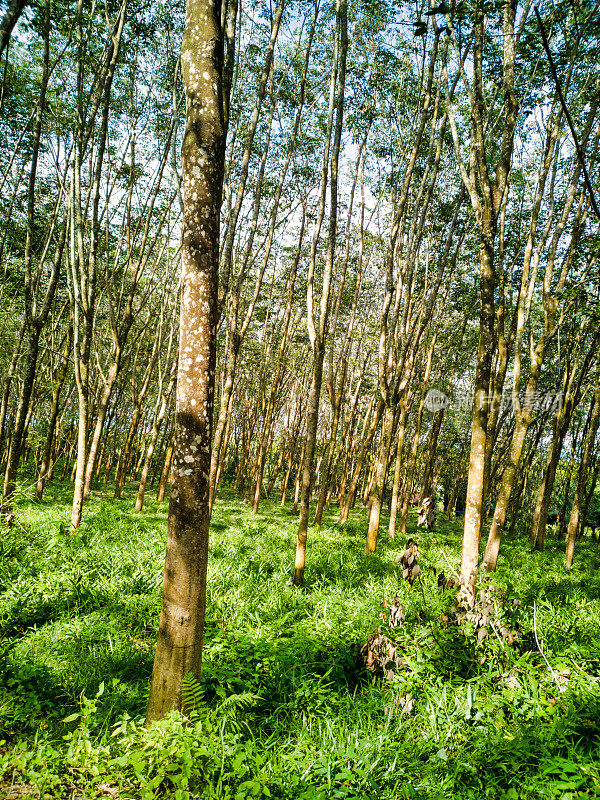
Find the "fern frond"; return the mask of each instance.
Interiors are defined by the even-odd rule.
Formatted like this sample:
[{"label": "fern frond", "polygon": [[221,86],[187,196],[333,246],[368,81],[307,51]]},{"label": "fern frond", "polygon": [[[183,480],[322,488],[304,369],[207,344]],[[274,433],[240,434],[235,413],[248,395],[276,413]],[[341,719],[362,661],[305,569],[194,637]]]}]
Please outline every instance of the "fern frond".
[{"label": "fern frond", "polygon": [[203,690],[200,682],[190,670],[184,677],[181,684],[182,705],[182,709],[185,714],[189,716],[197,714],[203,699]]},{"label": "fern frond", "polygon": [[231,712],[235,713],[238,709],[250,706],[257,700],[258,696],[251,692],[244,692],[239,694],[233,694],[226,697],[218,707],[218,711],[221,713]]}]

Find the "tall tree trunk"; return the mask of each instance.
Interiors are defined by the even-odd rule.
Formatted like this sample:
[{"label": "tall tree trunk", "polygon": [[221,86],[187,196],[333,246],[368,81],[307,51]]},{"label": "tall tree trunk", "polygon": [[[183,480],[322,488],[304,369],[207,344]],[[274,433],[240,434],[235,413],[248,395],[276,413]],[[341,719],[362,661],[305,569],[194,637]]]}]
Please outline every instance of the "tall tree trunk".
[{"label": "tall tree trunk", "polygon": [[566,560],[567,570],[572,567],[576,539],[580,528],[584,521],[583,513],[586,500],[586,489],[589,470],[595,447],[596,438],[600,421],[600,387],[597,387],[591,404],[588,419],[588,430],[583,453],[579,467],[578,479],[571,513],[567,529]]},{"label": "tall tree trunk", "polygon": [[141,512],[143,505],[145,491],[147,478],[158,438],[167,410],[176,379],[176,362],[174,362],[169,384],[161,398],[159,396],[160,408],[155,416],[149,444],[145,455],[135,507],[135,512]]},{"label": "tall tree trunk", "polygon": [[301,255],[301,250],[304,236],[305,216],[306,210],[303,206],[303,215],[298,243],[289,278],[287,302],[277,364],[277,368],[273,379],[265,413],[261,439],[258,447],[255,467],[256,477],[252,507],[253,513],[258,513],[261,493],[264,470],[269,442],[270,438],[276,399],[280,389],[284,371],[284,357],[288,342],[289,327],[291,319],[293,299],[297,270]]},{"label": "tall tree trunk", "polygon": [[170,471],[174,446],[174,435],[171,435],[166,450],[157,493],[157,502],[163,502]]},{"label": "tall tree trunk", "polygon": [[570,419],[570,413],[567,418],[563,418],[555,422],[552,442],[541,482],[537,492],[530,537],[534,549],[543,551],[545,539],[548,515],[550,507],[554,482],[564,440]]},{"label": "tall tree trunk", "polygon": [[24,317],[16,334],[12,357],[6,374],[3,380],[3,385],[2,398],[0,404],[0,464],[4,458],[5,453],[6,425],[9,406],[10,393],[20,356],[23,344],[27,322],[26,317]]},{"label": "tall tree trunk", "polygon": [[[392,409],[389,405],[385,411],[382,425],[381,440],[374,469],[372,489],[370,495],[370,503],[369,524],[366,539],[365,552],[375,552],[377,542],[383,494],[385,483],[385,477],[390,455],[390,450],[394,425],[394,414]],[[401,408],[401,417],[406,409],[405,403]],[[397,449],[401,452],[401,446],[399,441]]]},{"label": "tall tree trunk", "polygon": [[378,397],[374,412],[370,418],[368,429],[362,443],[360,452],[355,464],[349,486],[340,505],[340,513],[339,522],[343,524],[348,520],[349,512],[353,505],[356,492],[365,461],[367,455],[371,448],[376,431],[385,409],[385,403],[379,395]]},{"label": "tall tree trunk", "polygon": [[190,671],[199,679],[202,658],[210,513],[209,508],[210,453],[216,352],[216,326],[218,315],[219,223],[223,176],[226,130],[225,111],[229,99],[223,97],[223,33],[221,27],[221,3],[217,0],[188,0],[181,59],[186,98],[186,131],[182,148],[184,199],[182,254],[182,292],[175,428],[175,440],[161,616],[146,719],[148,723],[163,717],[170,710],[181,707],[181,681]]},{"label": "tall tree trunk", "polygon": [[99,444],[103,429],[109,402],[118,372],[118,361],[116,360],[110,366],[106,380],[103,387],[97,411],[96,420],[89,449],[84,479],[83,500],[85,501],[88,497],[91,489],[91,485],[97,458]]},{"label": "tall tree trunk", "polygon": [[[36,109],[28,190],[26,238],[24,252],[24,310],[26,350],[23,377],[6,470],[3,491],[3,508],[6,514],[10,510],[22,447],[26,440],[25,431],[36,374],[40,335],[49,315],[59,277],[66,234],[66,224],[62,226],[50,274],[43,284],[44,291],[37,309],[36,289],[39,285],[39,270],[33,270],[34,232],[36,209],[36,180],[41,140],[42,124],[49,78],[50,28],[50,0],[45,4],[43,66],[40,93]],[[50,246],[59,211],[59,204],[63,197],[60,193],[49,221],[41,261],[45,257]]]},{"label": "tall tree trunk", "polygon": [[495,328],[495,292],[497,285],[495,258],[495,243],[499,217],[506,201],[511,170],[518,104],[515,95],[515,70],[516,48],[515,21],[516,1],[505,3],[503,18],[503,51],[502,78],[504,102],[500,143],[495,167],[488,163],[485,116],[487,112],[484,94],[484,62],[485,18],[482,0],[477,0],[473,28],[473,79],[469,95],[471,118],[471,163],[467,166],[462,162],[461,141],[454,117],[447,87],[448,114],[457,162],[464,185],[469,194],[479,233],[479,280],[480,286],[479,339],[476,364],[471,430],[471,441],[461,561],[459,601],[468,606],[473,605],[479,560],[479,546],[484,515],[485,492],[488,481],[485,465],[491,463],[487,452],[489,407],[488,400],[492,375],[492,362],[498,346]]},{"label": "tall tree trunk", "polygon": [[65,382],[70,361],[73,335],[73,330],[71,325],[69,325],[62,360],[52,387],[52,400],[48,425],[48,429],[43,452],[42,462],[36,486],[36,500],[42,500],[45,483],[49,476],[51,467],[51,455],[53,447],[56,427],[59,415],[60,407],[60,395]]},{"label": "tall tree trunk", "polygon": [[[70,292],[74,331],[74,358],[79,414],[74,490],[71,518],[71,530],[79,526],[82,514],[91,402],[90,367],[95,319],[98,247],[100,231],[100,216],[99,209],[104,159],[107,144],[113,80],[119,55],[128,2],[123,0],[114,23],[109,29],[102,66],[94,81],[90,96],[83,97],[85,46],[82,24],[82,7],[78,8],[77,37],[79,51],[77,83],[77,128],[70,182]],[[92,170],[89,197],[85,199],[81,184],[84,161],[95,127],[95,117],[101,107],[101,120],[98,132],[94,137],[94,144],[97,148]],[[88,199],[91,205],[90,231],[88,253],[85,252],[86,226],[83,216],[88,206]]]},{"label": "tall tree trunk", "polygon": [[23,445],[25,439],[23,435],[25,430],[27,417],[29,410],[29,404],[35,380],[40,332],[40,328],[37,326],[28,331],[23,378],[14,427],[9,450],[3,490],[3,507],[5,511],[10,510],[14,492],[18,465],[21,458]]},{"label": "tall tree trunk", "polygon": [[[314,455],[317,431],[319,405],[329,314],[329,300],[336,249],[337,231],[337,216],[338,168],[343,122],[347,47],[347,0],[336,0],[336,32],[330,85],[328,119],[321,178],[321,191],[316,225],[312,243],[307,286],[307,321],[313,356],[313,363],[306,422],[306,435],[303,465],[299,523],[293,579],[293,585],[300,586],[304,581],[304,576],[310,499],[314,474]],[[314,320],[314,281],[318,242],[325,209],[329,168],[331,170],[329,230],[327,252],[323,273],[318,321]],[[331,167],[329,167],[329,155],[335,109],[335,129],[331,151]]]}]

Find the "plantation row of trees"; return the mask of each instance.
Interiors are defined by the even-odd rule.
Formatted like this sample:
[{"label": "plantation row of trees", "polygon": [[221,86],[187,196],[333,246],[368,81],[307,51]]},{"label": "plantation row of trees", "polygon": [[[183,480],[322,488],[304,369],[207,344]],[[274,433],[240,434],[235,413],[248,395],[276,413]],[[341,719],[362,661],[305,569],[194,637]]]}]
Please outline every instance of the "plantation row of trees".
[{"label": "plantation row of trees", "polygon": [[[483,524],[491,518],[483,564],[493,572],[507,526],[542,550],[550,519],[566,538],[568,567],[585,523],[596,528],[597,436],[600,413],[598,381],[599,221],[596,198],[600,89],[597,4],[588,0],[543,6],[537,19],[529,2],[425,4],[415,9],[399,2],[236,4],[189,0],[183,48],[184,9],[176,5],[42,1],[8,8],[2,24],[5,65],[0,106],[2,220],[0,234],[2,374],[0,424],[4,515],[11,524],[16,492],[43,494],[47,480],[70,479],[74,485],[71,528],[79,527],[94,482],[113,483],[116,498],[135,480],[139,512],[149,483],[164,497],[169,470],[172,482],[165,592],[149,718],[176,705],[182,675],[200,668],[208,523],[219,487],[230,486],[257,510],[265,496],[294,504],[299,520],[293,583],[303,584],[311,522],[320,525],[324,508],[337,503],[342,524],[356,501],[367,506],[366,551],[375,552],[383,508],[389,506],[388,536],[405,536],[410,501],[438,495],[448,513],[465,510],[460,599],[468,606],[474,596]],[[179,675],[167,691],[158,679],[169,668]]]}]

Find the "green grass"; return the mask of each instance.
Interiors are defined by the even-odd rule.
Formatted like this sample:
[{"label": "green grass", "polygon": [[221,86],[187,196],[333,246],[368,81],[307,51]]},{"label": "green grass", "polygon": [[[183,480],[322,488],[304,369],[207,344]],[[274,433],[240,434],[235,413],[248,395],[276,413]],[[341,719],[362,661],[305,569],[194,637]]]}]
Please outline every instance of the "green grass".
[{"label": "green grass", "polygon": [[[551,540],[545,553],[532,553],[522,537],[504,541],[495,584],[523,605],[509,615],[499,600],[494,611],[498,627],[506,620],[519,630],[514,648],[492,634],[480,644],[473,626],[444,625],[442,615],[451,616],[454,589],[439,594],[436,573],[459,569],[461,523],[440,521],[434,533],[416,532],[412,516],[408,533],[419,540],[421,575],[412,587],[402,581],[397,560],[405,542],[387,542],[385,519],[376,555],[363,554],[366,516],[359,510],[341,527],[332,509],[321,529],[310,528],[305,587],[290,587],[298,519],[275,504],[264,503],[255,517],[245,504],[227,495],[216,503],[212,522],[203,675],[187,720],[176,714],[151,730],[142,727],[157,630],[165,543],[166,508],[148,496],[143,514],[133,514],[133,486],[119,502],[100,490],[93,493],[77,536],[68,535],[71,486],[56,484],[40,505],[22,494],[17,507],[18,524],[0,540],[0,797],[8,796],[11,784],[33,797],[84,798],[110,795],[143,800],[272,797],[312,800],[335,798],[492,798],[507,799],[600,797],[600,552],[594,542],[579,543],[572,572],[564,570],[561,544]],[[394,643],[399,657],[392,681],[369,674],[357,657],[361,646],[378,626]],[[406,613],[402,627],[391,629],[381,617],[396,594]],[[537,633],[551,670],[534,643],[534,603]]]}]

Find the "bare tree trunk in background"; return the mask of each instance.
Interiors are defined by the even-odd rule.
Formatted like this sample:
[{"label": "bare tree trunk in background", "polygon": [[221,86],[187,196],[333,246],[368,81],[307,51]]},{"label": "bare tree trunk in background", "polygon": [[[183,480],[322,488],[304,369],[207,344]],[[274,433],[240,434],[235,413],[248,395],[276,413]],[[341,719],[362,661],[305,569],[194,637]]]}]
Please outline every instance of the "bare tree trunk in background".
[{"label": "bare tree trunk in background", "polygon": [[[262,184],[262,174],[257,179],[253,225],[243,261],[231,292],[229,313],[228,348],[226,364],[226,374],[212,446],[210,477],[210,507],[214,504],[217,488],[217,475],[222,455],[222,442],[233,392],[238,358],[242,343],[253,315],[270,253],[280,194],[285,174],[280,179],[271,220],[270,240],[263,258],[262,267],[256,279],[254,292],[241,327],[238,318],[242,288],[247,276],[253,240],[261,202]],[[256,100],[249,123],[245,146],[241,161],[241,172],[235,204],[228,219],[221,260],[222,284],[222,305],[226,302],[229,289],[231,269],[233,264],[233,249],[238,220],[245,196],[252,147],[273,64],[274,51],[284,10],[285,0],[279,0],[272,18],[270,39],[256,92]],[[268,124],[268,132],[260,171],[264,174],[274,112],[275,97],[271,96],[272,101]]]},{"label": "bare tree trunk in background", "polygon": [[[578,158],[574,160],[571,180],[559,219],[553,224],[553,197],[550,202],[551,213],[534,253],[536,229],[543,193],[555,155],[556,144],[561,130],[561,114],[550,116],[543,161],[540,167],[524,260],[521,284],[513,322],[515,331],[512,402],[515,416],[515,427],[510,446],[508,460],[502,476],[493,519],[491,524],[483,562],[487,571],[495,571],[501,539],[513,485],[527,434],[533,420],[532,400],[538,388],[544,357],[549,343],[557,330],[557,318],[567,277],[581,238],[586,205],[580,202],[574,215],[570,239],[564,253],[558,279],[553,287],[553,274],[558,245],[565,228],[578,191],[581,167]],[[542,291],[544,318],[542,331],[536,344],[530,343],[530,372],[525,393],[526,403],[522,405],[519,396],[524,331],[529,317],[530,299],[535,285],[541,250],[552,227],[552,235],[546,258]],[[597,107],[597,99],[588,112],[585,133],[585,142],[589,136]],[[530,265],[534,261],[530,277]]]},{"label": "bare tree trunk in background", "polygon": [[58,371],[52,385],[52,400],[48,425],[48,429],[44,447],[41,466],[36,487],[36,500],[42,500],[45,483],[49,475],[51,463],[51,454],[53,446],[56,426],[60,410],[59,402],[61,392],[65,382],[67,373],[69,367],[73,337],[73,330],[72,325],[69,325],[62,358]]},{"label": "bare tree trunk in background", "polygon": [[[385,484],[385,477],[390,455],[390,450],[394,425],[394,413],[391,406],[387,406],[385,412],[382,425],[381,440],[376,462],[374,467],[372,487],[369,500],[370,505],[369,524],[366,539],[365,552],[374,552],[376,548],[382,502],[382,495]],[[406,418],[406,406],[404,403],[401,407],[399,427]],[[398,438],[398,450],[401,451],[402,445]]]},{"label": "bare tree trunk in background", "polygon": [[271,431],[276,398],[280,388],[284,370],[284,357],[288,342],[289,329],[292,313],[294,289],[299,261],[300,261],[304,232],[306,210],[304,206],[298,244],[288,280],[288,293],[285,314],[276,370],[273,379],[265,413],[262,433],[257,452],[255,468],[255,484],[252,505],[252,513],[258,513],[262,488],[263,477]]},{"label": "bare tree trunk in background", "polygon": [[[564,440],[574,411],[580,401],[583,381],[588,372],[596,351],[597,343],[600,333],[600,329],[596,329],[590,346],[585,354],[580,351],[575,342],[571,342],[571,351],[564,371],[562,401],[554,420],[552,443],[547,458],[542,480],[538,489],[530,534],[530,541],[535,550],[543,550],[554,482]],[[583,332],[583,320],[579,329],[580,339]]]},{"label": "bare tree trunk in background", "polygon": [[341,503],[339,522],[344,523],[348,520],[349,512],[353,505],[356,492],[366,457],[371,448],[378,426],[386,406],[381,396],[377,392],[377,404],[374,411],[367,415],[365,422],[368,426],[367,432],[363,439],[360,452],[355,464],[349,486]]},{"label": "bare tree trunk in background", "polygon": [[[313,353],[313,364],[307,413],[305,449],[302,467],[302,478],[299,525],[293,579],[293,584],[299,586],[303,584],[304,578],[310,499],[314,476],[314,454],[316,441],[319,405],[329,314],[329,300],[336,249],[337,216],[338,166],[343,123],[347,46],[347,0],[336,0],[336,31],[330,87],[327,131],[324,152],[321,182],[321,193],[315,231],[313,239],[307,284],[307,320],[309,336]],[[314,320],[314,281],[319,234],[325,211],[328,170],[331,169],[330,193],[330,210],[328,244],[323,276],[318,320]],[[330,168],[329,155],[335,109],[335,127]]]},{"label": "bare tree trunk in background", "polygon": [[[111,92],[116,65],[118,60],[128,0],[123,0],[116,20],[108,32],[104,62],[95,78],[91,101],[81,91],[84,81],[86,50],[87,46],[82,29],[82,9],[80,0],[77,33],[79,51],[78,68],[78,85],[80,89],[77,98],[78,126],[70,182],[70,288],[74,333],[74,359],[79,411],[73,504],[71,515],[71,529],[75,530],[79,526],[82,514],[89,427],[91,387],[89,375],[96,306],[97,259],[99,241],[99,204],[101,192],[101,178],[108,137]],[[84,160],[92,135],[95,117],[102,106],[100,129],[93,140],[97,149],[90,188],[91,210],[89,249],[85,252],[85,223],[83,217],[87,204],[81,185]]]},{"label": "bare tree trunk in background", "polygon": [[62,222],[50,274],[40,281],[40,269],[50,247],[62,202],[62,192],[60,192],[47,225],[45,240],[38,267],[34,268],[33,261],[36,208],[36,181],[41,142],[42,128],[50,70],[49,56],[50,52],[50,1],[46,0],[45,8],[43,66],[40,93],[36,110],[28,190],[26,239],[24,253],[24,320],[25,324],[24,339],[26,343],[24,357],[21,388],[7,461],[2,500],[5,513],[10,511],[19,462],[26,437],[27,420],[36,376],[40,337],[50,312],[60,272],[66,235],[66,219]]},{"label": "bare tree trunk in background", "polygon": [[143,505],[147,479],[154,452],[158,438],[168,407],[173,389],[175,385],[177,372],[177,363],[175,360],[170,377],[169,384],[164,392],[161,391],[159,399],[160,404],[160,408],[154,419],[150,442],[144,460],[138,493],[134,511],[141,512]]},{"label": "bare tree trunk in background", "polygon": [[[401,509],[399,531],[401,537],[405,536],[414,473],[417,457],[423,413],[425,406],[425,398],[431,375],[432,365],[437,339],[438,328],[436,328],[429,347],[426,364],[421,387],[421,394],[411,450],[406,470],[406,484]],[[393,539],[395,535],[396,509],[390,509],[389,538]],[[398,491],[399,473],[399,468],[395,477],[393,490],[397,498]],[[442,304],[439,317],[443,312],[444,304]],[[422,500],[429,496],[422,493]]]},{"label": "bare tree trunk in background", "polygon": [[166,450],[160,477],[157,495],[157,502],[163,502],[170,471],[174,446],[174,435],[171,435]]},{"label": "bare tree trunk in background", "polygon": [[[496,166],[487,163],[485,115],[488,111],[485,103],[483,64],[484,56],[485,20],[482,0],[477,0],[473,30],[473,71],[472,86],[469,92],[471,119],[471,162],[467,167],[461,158],[461,143],[447,88],[448,111],[456,157],[463,182],[468,192],[480,235],[479,248],[480,313],[471,432],[471,442],[461,561],[459,600],[468,606],[473,604],[479,561],[479,546],[484,515],[485,489],[488,480],[485,471],[489,408],[488,399],[491,383],[492,362],[497,348],[495,325],[495,293],[497,282],[495,259],[495,243],[499,216],[505,200],[510,178],[518,104],[515,95],[515,69],[516,47],[515,22],[516,0],[505,3],[503,15],[503,62],[502,67],[503,101],[502,125]],[[463,55],[457,52],[457,57],[462,60]]]},{"label": "bare tree trunk in background", "polygon": [[567,529],[566,560],[566,565],[569,570],[572,566],[576,539],[580,528],[584,521],[583,513],[586,502],[586,489],[589,470],[595,447],[596,437],[600,421],[600,387],[597,387],[590,408],[588,418],[588,430],[585,442],[583,454],[579,466],[578,480],[575,492],[572,509]]},{"label": "bare tree trunk in background", "polygon": [[21,353],[27,321],[24,316],[17,332],[12,356],[9,367],[3,381],[3,387],[2,398],[0,404],[0,462],[4,461],[5,450],[6,426],[11,386],[15,376]]},{"label": "bare tree trunk in background", "polygon": [[445,407],[436,412],[434,418],[430,431],[428,440],[422,484],[422,496],[426,497],[431,495],[434,487],[433,482],[433,478],[437,452],[438,441],[445,413]]}]

